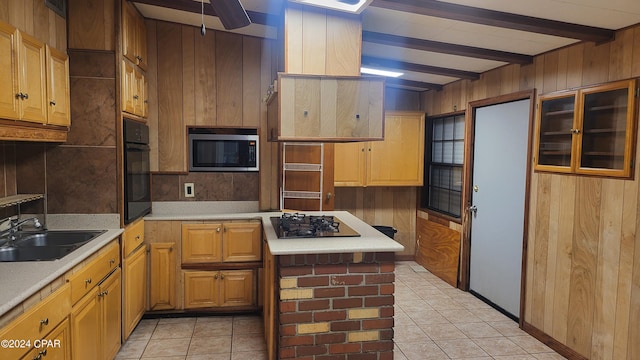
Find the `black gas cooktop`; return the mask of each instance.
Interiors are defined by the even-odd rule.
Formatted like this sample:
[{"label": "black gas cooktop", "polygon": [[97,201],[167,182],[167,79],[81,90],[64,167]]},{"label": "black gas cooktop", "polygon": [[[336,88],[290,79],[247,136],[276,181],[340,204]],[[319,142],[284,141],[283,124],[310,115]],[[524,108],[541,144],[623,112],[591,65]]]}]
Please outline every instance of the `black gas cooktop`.
[{"label": "black gas cooktop", "polygon": [[319,216],[313,215],[308,215],[300,213],[285,213],[280,217],[272,217],[270,218],[278,238],[311,238],[334,237],[356,237],[361,235],[341,221],[336,217],[324,215]]}]

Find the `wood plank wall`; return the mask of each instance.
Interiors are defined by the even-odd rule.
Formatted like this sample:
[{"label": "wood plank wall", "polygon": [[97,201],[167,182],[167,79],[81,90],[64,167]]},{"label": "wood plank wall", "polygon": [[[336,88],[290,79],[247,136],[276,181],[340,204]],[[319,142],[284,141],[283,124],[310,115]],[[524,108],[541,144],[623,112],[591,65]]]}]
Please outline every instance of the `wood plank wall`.
[{"label": "wood plank wall", "polygon": [[20,30],[35,37],[39,40],[50,45],[61,51],[66,52],[67,48],[67,21],[45,5],[44,0],[2,0],[0,3],[0,21],[8,23],[14,26]]},{"label": "wood plank wall", "polygon": [[[527,263],[526,273],[525,322],[586,358],[628,360],[640,359],[640,257],[640,220],[638,216],[640,175],[640,154],[636,154],[634,179],[626,180],[532,172],[531,177]],[[533,64],[523,66],[511,65],[482,74],[481,79],[476,81],[461,81],[448,85],[441,91],[429,91],[423,97],[424,108],[430,116],[465,108],[468,102],[534,88],[541,94],[555,91],[640,76],[640,25],[617,32],[615,41],[603,44],[583,43],[535,57]]]},{"label": "wood plank wall", "polygon": [[[152,20],[146,20],[149,58],[155,60],[150,62],[147,74],[149,85],[150,111],[149,120],[152,138],[152,150],[158,149],[151,163],[151,171],[170,172],[187,172],[186,126],[252,127],[259,128],[266,119],[266,105],[261,101],[275,75],[272,65],[271,53],[272,41],[238,34],[210,30],[202,37],[197,27]],[[268,152],[270,147],[260,148]]]}]

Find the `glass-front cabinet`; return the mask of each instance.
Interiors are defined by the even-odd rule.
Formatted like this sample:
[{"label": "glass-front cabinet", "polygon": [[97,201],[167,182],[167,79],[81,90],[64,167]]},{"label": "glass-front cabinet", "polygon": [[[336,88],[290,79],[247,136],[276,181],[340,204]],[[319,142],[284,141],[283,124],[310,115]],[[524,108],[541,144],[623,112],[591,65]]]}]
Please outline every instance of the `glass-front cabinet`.
[{"label": "glass-front cabinet", "polygon": [[619,177],[630,177],[636,128],[636,80],[626,80],[607,84],[539,96],[537,107],[535,163],[535,170]]}]

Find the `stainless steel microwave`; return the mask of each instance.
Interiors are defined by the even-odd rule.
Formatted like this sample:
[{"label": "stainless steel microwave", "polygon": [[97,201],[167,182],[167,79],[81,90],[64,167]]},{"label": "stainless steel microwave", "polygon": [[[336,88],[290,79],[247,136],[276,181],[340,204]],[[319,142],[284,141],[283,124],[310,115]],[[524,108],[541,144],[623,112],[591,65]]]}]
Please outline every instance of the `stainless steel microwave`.
[{"label": "stainless steel microwave", "polygon": [[259,170],[259,141],[257,129],[200,128],[190,128],[188,133],[189,159],[189,171],[216,172],[247,172]]}]

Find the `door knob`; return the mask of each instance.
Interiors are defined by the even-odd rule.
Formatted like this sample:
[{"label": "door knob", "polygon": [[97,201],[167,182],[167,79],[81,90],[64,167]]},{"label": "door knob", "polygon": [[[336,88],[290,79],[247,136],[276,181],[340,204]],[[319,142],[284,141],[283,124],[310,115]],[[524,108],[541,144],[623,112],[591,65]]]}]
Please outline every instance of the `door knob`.
[{"label": "door knob", "polygon": [[477,206],[473,205],[471,207],[470,205],[467,209],[469,212],[473,213],[474,217],[476,216],[477,212]]},{"label": "door knob", "polygon": [[332,198],[333,194],[329,192],[329,193],[326,194],[326,199],[329,200]]}]

